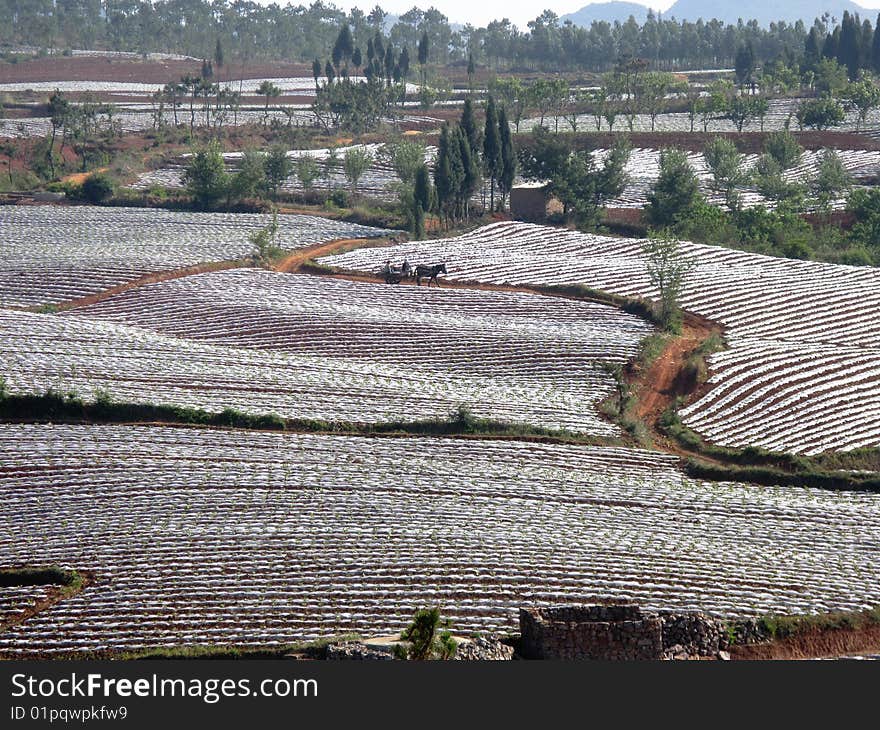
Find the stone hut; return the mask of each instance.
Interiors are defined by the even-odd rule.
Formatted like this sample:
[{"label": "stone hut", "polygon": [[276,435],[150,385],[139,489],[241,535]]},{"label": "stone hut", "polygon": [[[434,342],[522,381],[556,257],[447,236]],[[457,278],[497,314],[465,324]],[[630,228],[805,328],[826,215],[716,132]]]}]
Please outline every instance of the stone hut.
[{"label": "stone hut", "polygon": [[547,182],[531,182],[517,185],[512,188],[510,194],[510,212],[514,219],[531,222],[545,222],[549,217],[563,212],[563,206],[559,200],[550,195]]}]

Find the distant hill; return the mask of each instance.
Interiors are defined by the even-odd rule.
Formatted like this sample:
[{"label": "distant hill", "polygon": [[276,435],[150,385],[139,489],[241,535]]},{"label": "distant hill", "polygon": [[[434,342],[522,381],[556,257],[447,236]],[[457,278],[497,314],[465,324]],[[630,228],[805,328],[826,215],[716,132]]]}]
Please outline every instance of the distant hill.
[{"label": "distant hill", "polygon": [[637,23],[643,24],[647,17],[648,7],[637,3],[618,0],[607,2],[592,3],[573,13],[561,16],[560,21],[570,20],[574,25],[588,27],[595,21],[603,21],[611,23],[615,21],[626,22],[630,16],[634,17]]},{"label": "distant hill", "polygon": [[839,21],[846,10],[852,13],[859,13],[862,19],[876,16],[877,10],[866,9],[849,0],[780,0],[770,3],[765,0],[740,0],[735,3],[730,3],[725,0],[677,0],[674,5],[664,13],[664,17],[695,21],[701,18],[705,20],[715,18],[730,24],[736,24],[740,18],[745,21],[756,19],[762,27],[781,20],[792,23],[800,19],[809,27],[814,19],[828,12]]},{"label": "distant hill", "polygon": [[[662,17],[694,21],[699,19],[708,20],[715,18],[729,24],[736,24],[741,17],[744,21],[756,19],[763,27],[780,20],[792,23],[800,19],[809,27],[813,20],[827,11],[839,21],[845,11],[859,14],[862,19],[875,17],[879,11],[862,7],[850,0],[781,0],[771,3],[761,0],[740,0],[734,4],[726,0],[677,0],[673,6],[663,13]],[[613,1],[588,4],[576,12],[561,16],[561,21],[570,20],[576,25],[589,27],[593,21],[624,22],[632,15],[640,25],[647,19],[648,7],[634,2]]]}]

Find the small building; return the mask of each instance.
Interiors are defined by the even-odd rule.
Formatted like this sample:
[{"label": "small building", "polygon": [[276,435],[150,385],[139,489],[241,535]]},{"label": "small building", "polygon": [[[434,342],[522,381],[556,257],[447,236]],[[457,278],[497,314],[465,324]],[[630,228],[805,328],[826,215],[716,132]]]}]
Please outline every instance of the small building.
[{"label": "small building", "polygon": [[545,182],[526,182],[514,186],[510,193],[510,209],[511,215],[514,219],[531,222],[544,222],[552,216],[562,214],[564,209],[562,203],[549,193],[549,184]]}]

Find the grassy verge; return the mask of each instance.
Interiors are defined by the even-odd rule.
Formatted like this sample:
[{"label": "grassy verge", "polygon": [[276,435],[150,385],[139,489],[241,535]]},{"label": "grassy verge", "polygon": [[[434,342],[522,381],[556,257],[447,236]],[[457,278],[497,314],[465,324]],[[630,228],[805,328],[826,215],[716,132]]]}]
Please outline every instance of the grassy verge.
[{"label": "grassy verge", "polygon": [[297,433],[320,433],[346,435],[390,435],[461,436],[531,439],[586,445],[622,445],[620,440],[581,434],[565,430],[474,417],[466,406],[461,406],[449,416],[422,420],[367,423],[310,419],[286,419],[274,414],[256,415],[229,408],[217,413],[194,408],[169,405],[144,404],[114,401],[105,393],[98,393],[94,401],[86,401],[75,393],[62,394],[50,389],[43,394],[23,395],[4,395],[0,389],[0,421],[15,422],[114,423],[154,423],[267,431],[287,431]]},{"label": "grassy verge", "polygon": [[726,623],[731,646],[745,646],[840,631],[862,631],[880,626],[880,605],[865,610],[829,612],[817,614],[768,614],[755,619],[734,620]]},{"label": "grassy verge", "polygon": [[820,631],[851,630],[858,630],[873,626],[880,625],[880,606],[876,606],[862,611],[840,612],[834,612],[812,615],[768,615],[759,619],[758,626],[772,639],[783,639],[805,633]]},{"label": "grassy verge", "polygon": [[361,637],[357,634],[344,634],[319,639],[309,642],[301,642],[269,647],[225,645],[203,645],[147,648],[129,652],[116,653],[111,657],[124,660],[179,659],[278,659],[290,654],[299,654],[311,658],[319,659],[324,657],[326,648],[330,643],[359,640]]},{"label": "grassy verge", "polygon": [[690,477],[714,481],[742,481],[768,486],[799,486],[839,491],[843,490],[880,492],[880,474],[877,470],[880,453],[879,449],[863,449],[856,452],[832,453],[811,457],[767,450],[757,447],[729,448],[706,443],[698,434],[683,425],[674,409],[670,409],[661,417],[659,426],[664,433],[673,438],[685,449],[694,455],[684,463],[684,470]]}]

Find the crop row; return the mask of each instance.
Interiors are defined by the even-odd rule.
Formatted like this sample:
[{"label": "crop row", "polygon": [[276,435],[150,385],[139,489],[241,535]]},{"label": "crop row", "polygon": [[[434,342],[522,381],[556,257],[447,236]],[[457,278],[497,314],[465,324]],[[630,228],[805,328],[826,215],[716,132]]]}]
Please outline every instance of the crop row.
[{"label": "crop row", "polygon": [[461,631],[513,628],[518,606],[611,598],[636,600],[650,608],[699,608],[720,615],[857,608],[880,601],[880,562],[869,546],[880,525],[880,500],[875,496],[690,481],[677,472],[670,456],[620,449],[432,439],[380,439],[239,433],[146,427],[0,425],[0,448],[7,457],[0,473],[0,553],[4,562],[55,563],[96,571],[96,584],[0,636],[0,650],[19,652],[227,642],[262,644],[296,641],[344,631],[372,634],[400,630],[417,606],[439,605]]},{"label": "crop row", "polygon": [[[0,306],[22,306],[61,302],[99,292],[147,274],[209,262],[240,258],[254,252],[248,236],[269,223],[269,216],[256,214],[198,213],[128,208],[33,206],[5,206],[0,212]],[[382,236],[383,230],[311,216],[279,216],[278,245],[285,249],[294,249],[340,238]]]},{"label": "crop row", "polygon": [[[765,445],[806,454],[880,443],[874,417],[880,404],[877,370],[850,371],[859,362],[876,360],[880,322],[875,315],[880,305],[880,273],[876,269],[780,259],[716,247],[683,243],[683,253],[697,261],[682,290],[681,301],[684,307],[723,324],[731,350],[710,357],[715,388],[685,411],[685,423],[707,426],[718,442],[727,445]],[[459,238],[399,245],[396,249],[361,250],[322,259],[323,263],[350,269],[373,270],[386,258],[407,255],[412,259],[446,261],[452,279],[500,284],[579,284],[628,296],[657,297],[647,273],[639,240],[604,237],[527,224],[503,223],[485,227]],[[828,358],[844,351],[850,359],[830,381],[817,378],[823,359],[815,356],[816,351]],[[725,374],[736,363],[742,376],[730,382],[724,409],[706,411],[727,383]],[[789,369],[756,367],[761,362],[770,363],[781,350],[793,355]],[[738,433],[729,440],[724,428],[726,412],[739,413]],[[791,395],[784,409],[773,408],[775,396],[784,391]],[[760,397],[748,398],[760,388]],[[789,381],[793,369],[798,378]]]},{"label": "crop row", "polygon": [[[787,128],[798,130],[796,115],[797,107],[801,100],[795,98],[769,99],[769,110],[762,122],[759,118],[752,120],[742,128],[743,132],[775,131]],[[631,131],[640,132],[656,131],[661,132],[702,132],[703,128],[701,119],[697,116],[692,123],[689,114],[685,112],[669,112],[658,114],[653,124],[648,114],[635,114]],[[707,132],[738,132],[736,125],[730,120],[714,115],[708,122]],[[591,114],[582,114],[577,117],[577,131],[597,131],[596,118]],[[856,111],[851,110],[846,113],[846,119],[833,131],[855,131],[858,121]],[[870,112],[862,129],[873,131],[880,128],[880,109],[875,109]],[[617,115],[613,131],[623,133],[630,130],[626,117],[622,114]],[[520,132],[528,132],[541,123],[541,118],[531,118],[521,121]],[[563,131],[571,131],[571,124],[561,115],[558,120],[558,130]],[[556,129],[557,120],[553,116],[547,115],[542,123],[551,130]],[[608,131],[607,122],[603,118],[599,126],[599,131]]]},{"label": "crop row", "polygon": [[8,390],[14,393],[73,390],[86,397],[102,389],[118,400],[191,406],[217,412],[229,406],[248,412],[332,421],[379,422],[445,417],[460,405],[468,406],[475,416],[611,436],[619,430],[599,417],[594,404],[612,392],[614,384],[600,362],[628,360],[650,328],[636,318],[601,305],[564,300],[549,308],[538,295],[375,285],[249,270],[235,270],[159,283],[120,294],[97,305],[57,316],[0,310],[1,350]]}]

